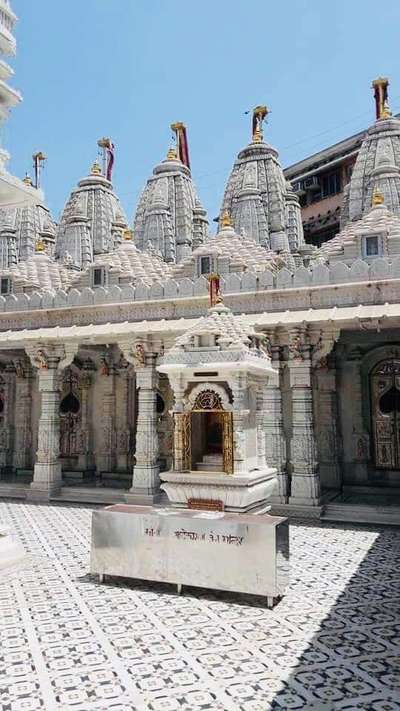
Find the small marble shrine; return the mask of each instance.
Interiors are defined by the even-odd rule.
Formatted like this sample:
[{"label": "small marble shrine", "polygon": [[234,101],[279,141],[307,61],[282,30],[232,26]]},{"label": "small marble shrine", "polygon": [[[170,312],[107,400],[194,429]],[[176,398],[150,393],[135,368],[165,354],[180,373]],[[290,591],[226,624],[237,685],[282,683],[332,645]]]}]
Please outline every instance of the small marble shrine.
[{"label": "small marble shrine", "polygon": [[[390,115],[387,78],[373,81],[377,117],[366,134],[345,194],[340,233],[318,248],[305,243],[298,198],[284,178],[277,151],[265,141],[263,128],[267,107],[255,107],[249,144],[238,153],[226,184],[216,235],[210,235],[207,216],[193,183],[186,130],[182,122],[171,125],[177,141],[147,180],[131,227],[111,182],[115,148],[108,137],[98,141],[104,160],[95,163],[70,194],[58,225],[48,210],[39,183],[44,154],[34,154],[35,176],[19,180],[7,172],[8,152],[0,149],[0,495],[20,499],[151,503],[168,500],[172,506],[193,506],[239,512],[275,511],[284,515],[394,521],[400,498],[400,119]],[[0,52],[15,54],[14,15],[8,0],[0,0]],[[8,82],[13,72],[5,61],[0,62],[1,123],[21,98]],[[381,502],[379,513],[368,501]]]}]

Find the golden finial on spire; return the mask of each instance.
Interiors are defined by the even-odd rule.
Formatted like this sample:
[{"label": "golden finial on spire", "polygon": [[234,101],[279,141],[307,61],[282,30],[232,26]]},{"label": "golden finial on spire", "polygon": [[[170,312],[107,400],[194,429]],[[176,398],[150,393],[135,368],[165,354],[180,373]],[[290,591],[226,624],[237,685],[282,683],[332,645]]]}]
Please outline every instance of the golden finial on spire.
[{"label": "golden finial on spire", "polygon": [[391,113],[388,103],[388,90],[389,82],[386,77],[379,77],[372,82],[372,87],[374,91],[374,96],[376,108],[376,118],[377,120],[390,118],[392,114]]},{"label": "golden finial on spire", "polygon": [[223,213],[221,220],[221,227],[223,228],[228,227],[232,227],[232,221],[229,213],[227,209]]},{"label": "golden finial on spire", "polygon": [[91,168],[91,175],[100,175],[102,174],[102,170],[96,158]]},{"label": "golden finial on spire", "polygon": [[175,148],[171,146],[168,151],[167,154],[167,160],[177,160],[177,152]]},{"label": "golden finial on spire", "polygon": [[252,141],[255,143],[260,143],[263,141],[263,137],[262,126],[265,119],[269,112],[268,108],[265,106],[258,106],[253,109],[252,130]]},{"label": "golden finial on spire", "polygon": [[125,229],[123,232],[123,239],[126,241],[131,241],[133,237],[133,233],[131,229]]},{"label": "golden finial on spire", "polygon": [[45,244],[43,240],[39,238],[36,242],[35,248],[35,252],[44,252],[45,250]]},{"label": "golden finial on spire", "polygon": [[380,205],[384,203],[384,196],[382,192],[379,188],[379,187],[375,186],[372,197],[372,206],[374,207],[378,205]]},{"label": "golden finial on spire", "polygon": [[33,186],[32,180],[29,174],[27,172],[22,182],[26,185],[31,186]]}]

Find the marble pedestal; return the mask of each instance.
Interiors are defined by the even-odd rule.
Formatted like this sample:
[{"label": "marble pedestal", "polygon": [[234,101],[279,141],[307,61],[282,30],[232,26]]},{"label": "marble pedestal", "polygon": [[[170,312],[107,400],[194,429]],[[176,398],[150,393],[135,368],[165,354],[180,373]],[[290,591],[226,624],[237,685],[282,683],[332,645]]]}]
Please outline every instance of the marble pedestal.
[{"label": "marble pedestal", "polygon": [[276,469],[266,468],[239,475],[230,475],[219,472],[207,472],[195,471],[179,472],[173,471],[160,473],[160,479],[162,480],[161,489],[165,491],[172,506],[180,508],[187,508],[189,500],[222,502],[225,511],[229,512],[244,513],[250,512],[263,513],[269,510],[268,500],[275,491],[277,483]]}]

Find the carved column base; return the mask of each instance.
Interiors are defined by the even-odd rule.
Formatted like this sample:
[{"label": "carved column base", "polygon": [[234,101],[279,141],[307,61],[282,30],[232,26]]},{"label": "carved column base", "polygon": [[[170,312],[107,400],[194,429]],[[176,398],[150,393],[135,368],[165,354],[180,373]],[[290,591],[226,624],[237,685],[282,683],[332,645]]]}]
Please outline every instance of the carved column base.
[{"label": "carved column base", "polygon": [[278,473],[277,476],[277,485],[275,493],[271,496],[270,501],[271,504],[286,504],[288,500],[289,484],[288,477],[286,473]]},{"label": "carved column base", "polygon": [[312,475],[300,474],[296,473],[292,478],[291,491],[291,495],[289,498],[289,504],[312,506],[319,506],[320,502],[320,487],[318,474]]},{"label": "carved column base", "polygon": [[126,500],[130,503],[136,503],[151,504],[159,501],[161,497],[159,471],[158,465],[154,466],[148,465],[135,465],[133,472],[133,484],[130,490],[125,496]]},{"label": "carved column base", "polygon": [[36,463],[34,467],[34,480],[31,484],[29,493],[27,498],[38,500],[47,500],[53,496],[60,493],[62,484],[62,475],[60,462],[50,464]]}]

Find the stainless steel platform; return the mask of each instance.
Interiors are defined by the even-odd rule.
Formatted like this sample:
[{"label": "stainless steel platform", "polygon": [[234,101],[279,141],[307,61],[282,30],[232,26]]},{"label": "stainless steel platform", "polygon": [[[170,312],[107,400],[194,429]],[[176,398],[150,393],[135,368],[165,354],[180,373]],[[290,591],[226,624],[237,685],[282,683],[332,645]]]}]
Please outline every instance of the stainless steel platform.
[{"label": "stainless steel platform", "polygon": [[285,593],[289,577],[289,540],[287,519],[268,515],[250,515],[150,507],[117,504],[92,513],[91,573],[100,575],[100,581],[106,575],[177,584],[179,590],[185,585],[266,596],[268,606]]}]

